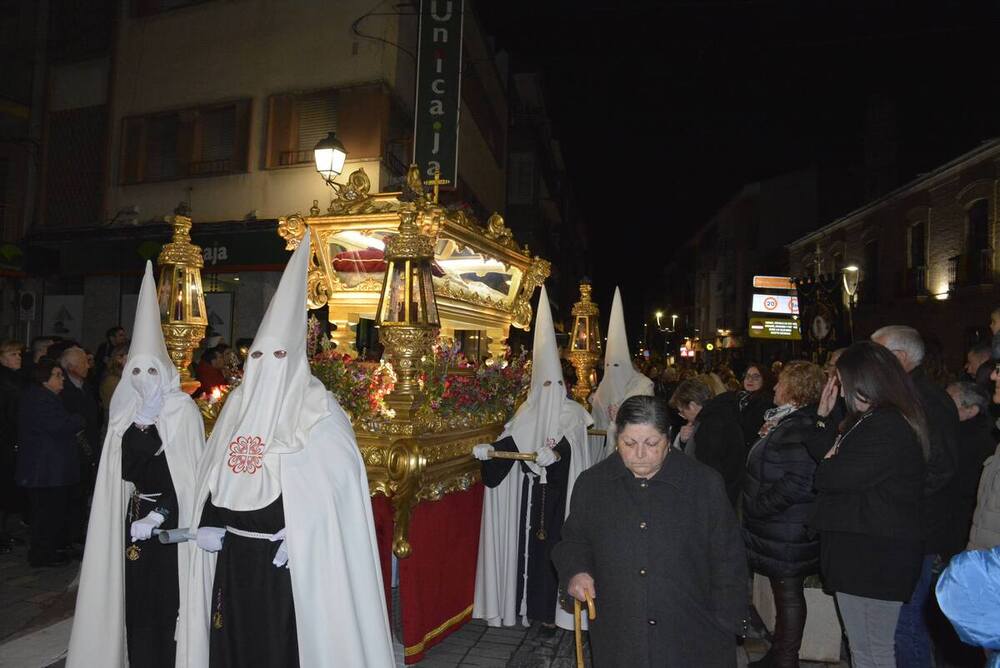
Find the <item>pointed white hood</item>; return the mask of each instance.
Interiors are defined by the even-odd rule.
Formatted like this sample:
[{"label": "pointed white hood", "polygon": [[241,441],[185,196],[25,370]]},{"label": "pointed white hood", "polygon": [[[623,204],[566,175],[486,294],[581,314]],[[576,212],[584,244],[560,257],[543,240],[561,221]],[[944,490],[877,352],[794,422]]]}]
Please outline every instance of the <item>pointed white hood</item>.
[{"label": "pointed white hood", "polygon": [[277,289],[261,322],[245,363],[243,381],[228,397],[209,441],[208,450],[217,461],[212,462],[209,483],[213,504],[240,511],[260,509],[273,502],[280,493],[280,455],[299,451],[304,447],[310,428],[329,413],[325,387],[311,373],[306,352],[307,308],[306,289],[308,268],[311,253],[310,236],[308,229],[285,269]]},{"label": "pointed white hood", "polygon": [[[536,319],[532,355],[531,380],[528,397],[507,425],[504,434],[512,436],[520,452],[535,452],[545,445],[554,446],[581,420],[590,422],[578,403],[568,398],[557,347],[553,322],[546,290],[542,285]],[[538,474],[541,468],[530,462],[529,467]]]},{"label": "pointed white hood", "polygon": [[616,433],[612,416],[617,413],[617,409],[628,397],[640,395],[650,396],[654,394],[654,387],[652,381],[633,367],[625,325],[623,306],[619,289],[616,286],[609,320],[607,342],[605,351],[604,374],[600,384],[590,398],[595,428],[607,430],[607,438],[591,437],[596,459],[600,459],[614,451],[616,444]]},{"label": "pointed white hood", "polygon": [[[164,403],[155,421],[177,500],[179,526],[184,526],[193,509],[197,465],[204,446],[203,422],[200,413],[191,398],[181,390],[178,372],[168,355],[163,336],[156,288],[151,263],[147,262],[135,313],[133,337],[123,373],[112,397],[109,409],[109,424],[102,451],[92,503],[77,600],[77,609],[100,612],[75,616],[66,663],[69,668],[89,668],[93,666],[126,666],[124,586],[125,513],[134,485],[123,480],[121,468],[123,435],[131,425],[142,401],[139,390],[158,385],[163,394]],[[177,546],[177,573],[181,615],[185,609],[190,562],[196,547],[193,542]],[[186,665],[178,654],[177,667]]]}]

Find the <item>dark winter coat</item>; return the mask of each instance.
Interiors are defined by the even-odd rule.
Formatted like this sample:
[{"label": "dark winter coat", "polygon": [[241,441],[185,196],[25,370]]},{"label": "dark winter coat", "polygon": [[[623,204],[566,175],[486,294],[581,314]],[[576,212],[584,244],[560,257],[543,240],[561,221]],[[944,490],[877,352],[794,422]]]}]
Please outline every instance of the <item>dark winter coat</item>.
[{"label": "dark winter coat", "polygon": [[992,436],[992,421],[988,414],[981,414],[959,423],[959,453],[958,468],[952,484],[955,504],[954,508],[953,543],[947,554],[951,556],[964,550],[967,544],[977,501],[977,495],[985,461],[994,454],[996,444]]},{"label": "dark winter coat", "polygon": [[661,470],[648,481],[635,478],[617,452],[580,475],[573,490],[570,514],[562,528],[562,540],[552,552],[564,592],[573,575],[588,572],[595,580],[597,619],[591,623],[591,639],[595,667],[659,668],[727,667],[736,665],[735,637],[742,631],[747,611],[745,554],[736,518],[717,473],[675,450],[668,454]]},{"label": "dark winter coat", "polygon": [[819,569],[819,539],[807,526],[814,509],[816,495],[812,485],[817,463],[807,451],[806,444],[815,429],[816,407],[803,407],[790,414],[755,444],[748,457],[742,497],[744,539],[751,568],[756,572],[771,577],[791,577],[815,574]]},{"label": "dark winter coat", "polygon": [[954,477],[958,469],[958,445],[959,417],[954,402],[944,389],[934,384],[927,376],[923,367],[918,366],[910,374],[920,398],[927,422],[930,447],[924,487],[924,535],[926,554],[947,554],[952,545],[956,519],[954,511],[955,495]]},{"label": "dark winter coat", "polygon": [[25,392],[19,405],[18,436],[20,447],[17,464],[16,475],[17,484],[27,488],[64,486],[76,484],[80,481],[79,447],[76,436],[84,427],[83,418],[67,411],[56,394],[39,384],[32,384]]},{"label": "dark winter coat", "polygon": [[903,416],[893,409],[875,409],[846,431],[835,454],[824,458],[837,439],[837,426],[826,420],[809,443],[810,454],[819,462],[813,484],[818,493],[811,527],[820,532],[821,572],[826,590],[883,600],[906,601],[910,598],[922,565],[922,488],[925,477],[924,456],[917,437]]},{"label": "dark winter coat", "polygon": [[0,366],[0,510],[14,510],[17,504],[17,494],[14,475],[17,449],[18,412],[19,401],[22,388],[22,380],[19,373],[6,367]]},{"label": "dark winter coat", "polygon": [[733,403],[721,395],[703,405],[695,421],[696,428],[693,436],[683,445],[685,453],[718,472],[722,476],[728,498],[734,507],[740,493],[745,464],[746,451],[742,431],[739,425],[739,416]]},{"label": "dark winter coat", "polygon": [[91,464],[95,465],[99,459],[102,442],[100,437],[103,424],[103,411],[95,393],[89,383],[85,382],[82,388],[76,387],[70,377],[69,372],[64,370],[65,379],[64,388],[60,396],[64,406],[68,412],[81,416],[84,421],[84,437],[89,446],[93,460]]},{"label": "dark winter coat", "polygon": [[731,402],[739,415],[739,423],[743,436],[745,446],[749,450],[760,438],[759,433],[764,421],[764,415],[769,409],[774,408],[773,393],[766,390],[760,390],[755,392],[737,391],[728,392],[718,397],[718,399]]}]

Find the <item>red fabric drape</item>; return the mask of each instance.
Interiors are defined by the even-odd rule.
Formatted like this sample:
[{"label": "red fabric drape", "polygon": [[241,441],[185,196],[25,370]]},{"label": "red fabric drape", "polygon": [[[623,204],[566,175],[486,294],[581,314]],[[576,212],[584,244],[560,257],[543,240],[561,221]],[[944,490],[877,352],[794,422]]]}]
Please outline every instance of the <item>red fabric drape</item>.
[{"label": "red fabric drape", "polygon": [[[409,535],[412,550],[410,558],[399,560],[404,652],[407,665],[421,660],[425,652],[462,626],[471,617],[483,498],[483,485],[478,483],[468,491],[449,494],[435,502],[422,502],[413,511]],[[391,551],[391,528],[389,547]]]},{"label": "red fabric drape", "polygon": [[390,621],[392,618],[392,544],[394,523],[393,518],[393,508],[389,499],[381,495],[377,495],[372,498],[372,504],[376,538],[379,554],[387,607]]}]

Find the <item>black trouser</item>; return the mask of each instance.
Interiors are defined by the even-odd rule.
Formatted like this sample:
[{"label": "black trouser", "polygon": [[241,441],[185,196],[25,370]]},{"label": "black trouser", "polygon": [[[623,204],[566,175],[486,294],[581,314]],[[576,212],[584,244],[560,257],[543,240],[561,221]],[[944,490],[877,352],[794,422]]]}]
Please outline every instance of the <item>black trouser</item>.
[{"label": "black trouser", "polygon": [[804,594],[804,578],[800,576],[783,578],[769,577],[775,604],[776,618],[772,644],[769,653],[772,665],[776,668],[799,668],[798,656],[801,645],[806,618],[806,604]]},{"label": "black trouser", "polygon": [[71,509],[71,502],[77,486],[68,486],[29,488],[28,491],[32,513],[30,549],[28,556],[30,564],[41,564],[52,561],[56,558],[56,550],[67,545],[69,537],[68,532]]}]

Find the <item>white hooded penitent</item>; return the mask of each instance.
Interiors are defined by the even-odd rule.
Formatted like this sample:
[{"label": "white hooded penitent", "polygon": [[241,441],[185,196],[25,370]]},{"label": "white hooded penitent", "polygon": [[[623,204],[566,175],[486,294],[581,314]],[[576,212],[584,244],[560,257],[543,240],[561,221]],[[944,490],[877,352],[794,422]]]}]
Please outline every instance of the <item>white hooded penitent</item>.
[{"label": "white hooded penitent", "polygon": [[[176,495],[181,523],[191,514],[195,491],[196,469],[204,444],[203,422],[199,411],[189,396],[180,389],[179,375],[167,352],[162,333],[156,288],[151,263],[147,261],[136,309],[133,335],[123,375],[114,392],[109,409],[109,424],[103,447],[91,510],[73,627],[66,666],[85,668],[96,666],[126,666],[124,590],[125,511],[134,486],[122,480],[122,437],[133,422],[142,402],[140,393],[148,395],[151,388],[157,385],[165,401],[155,424],[161,440]],[[181,611],[185,609],[190,561],[197,547],[191,542],[178,545],[178,574]],[[176,666],[185,665],[178,656]]]},{"label": "white hooded penitent", "polygon": [[[570,444],[572,454],[566,500],[566,512],[568,516],[573,486],[578,475],[592,464],[586,439],[591,418],[578,403],[568,398],[559,357],[552,317],[546,290],[542,285],[538,307],[532,353],[531,383],[527,399],[508,423],[500,439],[511,436],[520,452],[535,452],[544,446],[555,446],[564,436]],[[524,575],[516,573],[518,558],[518,532],[526,526],[521,515],[522,480],[524,475],[520,466],[514,465],[505,479],[495,488],[485,490],[476,579],[473,617],[485,619],[490,626],[513,625],[524,615],[523,606],[516,600],[517,578]],[[572,616],[564,612],[554,600],[557,611],[556,623],[564,628],[573,629]],[[544,469],[531,461],[528,466],[535,474],[542,475]]]},{"label": "white hooded penitent", "polygon": [[[215,505],[241,511],[264,508],[281,494],[285,517],[285,533],[301,665],[392,666],[393,654],[366,473],[350,421],[335,399],[311,373],[306,352],[307,311],[306,286],[311,251],[309,230],[291,257],[250,348],[242,384],[230,393],[210,438],[202,468],[192,526],[197,526],[209,492]],[[217,554],[200,551],[193,567],[192,583],[197,583],[198,596],[192,595],[182,645],[189,666],[207,666],[212,587]]]},{"label": "white hooded penitent", "polygon": [[654,392],[653,381],[634,368],[628,346],[623,307],[619,289],[616,287],[609,321],[603,378],[598,388],[591,397],[592,411],[595,429],[607,431],[607,437],[590,436],[590,446],[596,460],[600,460],[614,452],[616,448],[616,434],[614,418],[618,408],[627,398],[634,396],[652,396]]}]

